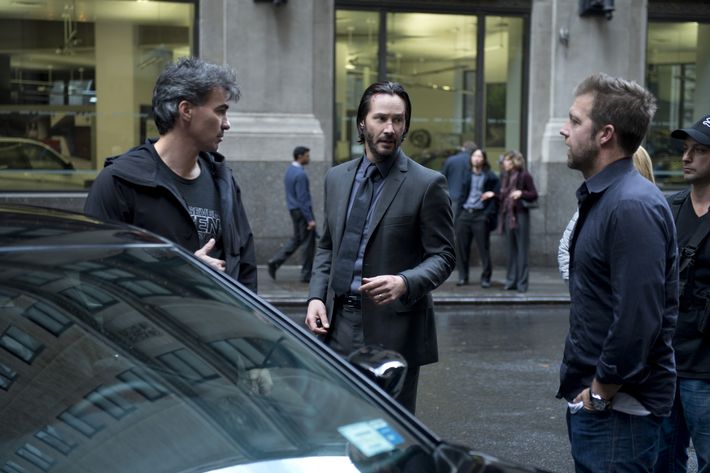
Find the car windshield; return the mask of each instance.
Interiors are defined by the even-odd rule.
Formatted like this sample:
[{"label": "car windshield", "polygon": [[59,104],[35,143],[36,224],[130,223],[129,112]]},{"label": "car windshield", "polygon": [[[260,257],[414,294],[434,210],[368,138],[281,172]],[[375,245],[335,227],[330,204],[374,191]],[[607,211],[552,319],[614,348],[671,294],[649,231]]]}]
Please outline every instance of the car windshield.
[{"label": "car windshield", "polygon": [[273,471],[386,471],[419,457],[418,464],[429,465],[430,457],[408,428],[393,418],[345,367],[306,339],[311,336],[273,314],[268,307],[176,250],[167,246],[85,247],[70,245],[59,250],[0,252],[0,472],[68,471],[137,472]]}]

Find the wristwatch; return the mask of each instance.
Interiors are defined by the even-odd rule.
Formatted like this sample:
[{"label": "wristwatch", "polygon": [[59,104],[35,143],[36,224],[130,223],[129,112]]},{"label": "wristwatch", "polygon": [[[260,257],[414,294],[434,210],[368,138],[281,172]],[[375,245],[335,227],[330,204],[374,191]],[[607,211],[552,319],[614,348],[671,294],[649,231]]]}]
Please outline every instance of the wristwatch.
[{"label": "wristwatch", "polygon": [[591,404],[594,411],[598,411],[602,412],[610,409],[611,405],[611,402],[605,399],[600,395],[594,392],[590,387],[589,391]]}]

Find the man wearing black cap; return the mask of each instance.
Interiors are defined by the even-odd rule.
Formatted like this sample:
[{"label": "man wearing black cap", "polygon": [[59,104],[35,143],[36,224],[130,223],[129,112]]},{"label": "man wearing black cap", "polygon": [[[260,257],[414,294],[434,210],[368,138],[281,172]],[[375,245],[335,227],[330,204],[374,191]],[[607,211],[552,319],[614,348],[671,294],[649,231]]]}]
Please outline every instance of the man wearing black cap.
[{"label": "man wearing black cap", "polygon": [[660,452],[655,472],[687,471],[688,448],[691,437],[697,457],[698,473],[710,473],[710,247],[708,243],[710,231],[710,116],[706,115],[691,127],[672,131],[671,137],[684,141],[682,161],[684,180],[690,184],[689,188],[670,197],[669,201],[675,220],[680,251],[680,305],[676,331],[673,340],[678,378],[675,399],[670,418],[664,419]]}]

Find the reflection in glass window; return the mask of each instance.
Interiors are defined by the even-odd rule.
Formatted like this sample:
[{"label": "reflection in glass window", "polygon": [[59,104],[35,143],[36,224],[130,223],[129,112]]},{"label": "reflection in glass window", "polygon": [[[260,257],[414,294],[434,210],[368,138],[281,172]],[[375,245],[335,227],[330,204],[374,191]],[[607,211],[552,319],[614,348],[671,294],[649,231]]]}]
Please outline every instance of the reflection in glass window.
[{"label": "reflection in glass window", "polygon": [[33,272],[28,272],[14,276],[13,280],[20,282],[24,282],[40,286],[59,279],[58,275],[50,273],[46,273],[39,271],[31,271]]},{"label": "reflection in glass window", "polygon": [[76,405],[61,414],[58,417],[63,423],[87,437],[91,437],[104,428],[104,425],[96,421],[95,416],[93,415],[87,410],[85,405]]},{"label": "reflection in glass window", "polygon": [[105,386],[101,386],[86,396],[86,399],[100,409],[108,414],[115,419],[121,419],[135,409],[118,394],[115,386],[113,389]]},{"label": "reflection in glass window", "polygon": [[27,443],[21,447],[16,451],[16,454],[27,461],[43,471],[48,471],[55,464],[55,460],[50,455],[31,444]]},{"label": "reflection in glass window", "polygon": [[139,144],[147,137],[156,135],[150,112],[152,88],[159,71],[175,58],[190,55],[193,50],[195,1],[118,2],[114,0],[38,2],[0,2],[0,27],[3,31],[3,56],[0,62],[0,178],[0,191],[83,190],[88,188],[107,157]]},{"label": "reflection in glass window", "polygon": [[336,14],[335,71],[336,90],[335,109],[336,114],[334,139],[336,148],[335,161],[344,161],[363,152],[363,146],[359,144],[356,123],[357,110],[362,93],[369,84],[378,80],[378,60],[379,16],[377,12],[338,10]]},{"label": "reflection in glass window", "polygon": [[682,173],[682,142],[671,138],[670,133],[675,129],[689,126],[709,111],[702,106],[709,103],[707,97],[710,90],[705,84],[710,83],[708,67],[698,68],[698,63],[707,65],[708,49],[708,39],[710,39],[710,24],[691,22],[648,22],[646,85],[657,98],[658,108],[647,137],[645,145],[652,159],[656,181],[662,188],[673,188],[685,185]]},{"label": "reflection in glass window", "polygon": [[190,381],[192,383],[201,383],[218,377],[216,372],[202,360],[193,353],[185,349],[180,349],[172,352],[161,354],[157,358],[174,371]]},{"label": "reflection in glass window", "polygon": [[[411,157],[432,169],[440,169],[447,157],[458,152],[463,142],[474,141],[487,149],[489,156],[495,156],[507,149],[523,147],[523,114],[524,18],[517,16],[470,15],[459,14],[336,10],[335,106],[335,161],[340,162],[360,156],[364,147],[358,143],[358,134],[355,121],[360,98],[365,88],[377,80],[392,80],[402,83],[410,95],[413,112],[408,135],[401,148]],[[383,38],[379,36],[380,21],[387,22]],[[485,38],[479,45],[478,37]]]},{"label": "reflection in glass window", "polygon": [[13,369],[6,365],[0,362],[0,390],[8,391],[13,383],[17,377],[17,373]]},{"label": "reflection in glass window", "polygon": [[521,149],[521,123],[523,96],[522,76],[523,62],[523,19],[514,17],[487,16],[486,21],[484,77],[485,108],[484,136],[481,144],[487,151],[492,167],[496,170],[497,161],[496,157],[509,149]]},{"label": "reflection in glass window", "polygon": [[168,295],[172,292],[148,280],[130,280],[128,281],[122,281],[118,282],[118,285],[132,292],[138,296],[143,297],[154,295]]},{"label": "reflection in glass window", "polygon": [[[0,380],[31,399],[48,400],[32,403],[33,415],[21,415],[23,424],[12,433],[16,445],[29,444],[43,452],[50,452],[56,463],[52,470],[105,471],[100,462],[122,461],[127,471],[154,471],[157,463],[167,471],[205,471],[205,465],[241,464],[291,458],[318,459],[332,455],[351,466],[347,440],[339,428],[380,419],[402,438],[379,466],[404,469],[411,448],[419,448],[417,437],[385,410],[355,377],[345,376],[344,362],[321,351],[313,339],[257,300],[251,292],[242,290],[171,249],[133,247],[122,251],[112,248],[41,250],[47,254],[19,254],[0,265],[0,286],[5,294],[11,294],[18,283],[7,281],[20,270],[53,273],[66,280],[66,284],[35,285],[23,282],[22,293],[35,301],[50,296],[75,324],[62,337],[52,337],[37,326],[30,334],[40,336],[45,348],[15,330],[0,340],[11,339],[27,353],[39,352],[31,366],[23,365],[15,354],[0,347]],[[128,269],[165,288],[181,288],[139,304],[133,292],[118,289],[114,280],[97,290],[96,284],[106,281],[98,272]],[[21,313],[29,304],[0,311],[3,326],[24,328],[31,325]],[[10,459],[26,466],[28,461],[16,452],[3,466],[7,471]],[[69,269],[57,261],[85,261]],[[105,306],[111,296],[118,303]]]},{"label": "reflection in glass window", "polygon": [[162,384],[144,370],[135,369],[131,369],[117,375],[117,378],[124,382],[131,389],[150,401],[155,401],[163,397],[169,393]]},{"label": "reflection in glass window", "polygon": [[25,310],[22,315],[26,317],[42,327],[54,335],[58,336],[73,324],[68,317],[55,307],[42,302],[37,302]]},{"label": "reflection in glass window", "polygon": [[113,280],[121,278],[129,278],[134,276],[130,273],[120,269],[114,269],[104,268],[98,271],[92,272],[92,275],[104,279],[109,280]]},{"label": "reflection in glass window", "polygon": [[463,138],[472,139],[474,132],[475,110],[467,106],[475,92],[471,75],[475,70],[477,50],[476,36],[478,19],[474,16],[415,13],[392,13],[387,15],[387,42],[388,50],[387,73],[389,78],[401,82],[409,93],[414,112],[412,116],[408,138],[403,144],[403,150],[412,158],[429,167],[440,168],[445,158],[455,153]]},{"label": "reflection in glass window", "polygon": [[103,290],[95,286],[87,284],[84,284],[80,287],[71,287],[60,292],[61,294],[79,304],[85,309],[91,312],[98,312],[117,302],[114,298]]},{"label": "reflection in glass window", "polygon": [[43,349],[44,345],[26,332],[12,325],[10,325],[0,338],[0,346],[26,363],[30,364]]},{"label": "reflection in glass window", "polygon": [[52,426],[47,426],[35,434],[35,437],[66,456],[70,452],[77,446],[77,444],[65,436],[56,428]]}]

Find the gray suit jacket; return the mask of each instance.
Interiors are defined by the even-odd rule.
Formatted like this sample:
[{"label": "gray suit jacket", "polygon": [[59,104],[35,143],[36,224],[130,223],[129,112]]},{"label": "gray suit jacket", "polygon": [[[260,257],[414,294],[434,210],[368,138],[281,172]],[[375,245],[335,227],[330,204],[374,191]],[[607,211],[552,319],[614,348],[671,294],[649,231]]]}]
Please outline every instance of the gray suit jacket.
[{"label": "gray suit jacket", "polygon": [[[411,365],[416,366],[437,361],[438,351],[431,291],[443,283],[451,273],[455,265],[453,215],[445,178],[439,173],[424,167],[409,158],[401,150],[387,177],[372,218],[363,261],[363,277],[392,274],[400,274],[405,277],[408,287],[407,295],[395,303],[378,307],[365,297],[362,306],[364,339],[366,344],[377,344],[401,353]],[[325,189],[325,213],[322,236],[317,249],[309,291],[309,299],[316,298],[324,300],[332,325],[334,294],[330,286],[332,260],[337,255],[345,226],[349,198],[359,161],[356,159],[334,167],[326,174]]]}]

